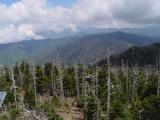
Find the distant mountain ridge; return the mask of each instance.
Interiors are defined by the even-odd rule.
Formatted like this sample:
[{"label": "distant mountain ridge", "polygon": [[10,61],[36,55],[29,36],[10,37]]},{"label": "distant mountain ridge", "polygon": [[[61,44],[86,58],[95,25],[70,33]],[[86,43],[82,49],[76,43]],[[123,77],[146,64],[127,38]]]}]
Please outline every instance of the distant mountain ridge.
[{"label": "distant mountain ridge", "polygon": [[78,62],[87,61],[91,61],[92,59],[95,55],[100,59],[104,58],[106,55],[106,48],[110,48],[112,54],[120,53],[124,51],[133,46],[143,46],[148,45],[155,42],[160,42],[160,39],[156,38],[148,37],[135,34],[125,33],[126,32],[115,31],[117,32],[105,33],[100,33],[85,35],[76,36],[72,37],[59,38],[55,39],[37,40],[21,41],[23,42],[4,44],[0,44],[0,64],[8,64],[13,63],[24,60],[32,60],[34,59],[37,63],[41,63],[46,61],[47,60],[55,60],[57,57],[57,52],[59,55],[59,59],[62,63],[71,64]]}]

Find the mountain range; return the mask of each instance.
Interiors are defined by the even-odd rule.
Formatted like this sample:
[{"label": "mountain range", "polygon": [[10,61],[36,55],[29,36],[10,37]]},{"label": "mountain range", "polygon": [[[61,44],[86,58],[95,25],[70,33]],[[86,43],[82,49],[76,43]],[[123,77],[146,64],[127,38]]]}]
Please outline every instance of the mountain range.
[{"label": "mountain range", "polygon": [[30,40],[14,43],[4,44],[0,44],[0,64],[9,64],[24,60],[34,60],[38,63],[40,63],[44,62],[48,60],[55,60],[57,59],[63,63],[68,64],[72,64],[76,62],[82,62],[86,61],[90,62],[94,56],[97,56],[97,58],[101,59],[105,58],[107,48],[109,48],[112,55],[113,54],[118,54],[134,46],[142,47],[156,42],[160,42],[160,39],[149,36],[147,36],[136,34],[125,32],[119,31],[115,31],[113,32],[108,32],[85,34],[77,35],[68,37],[64,37],[52,39],[34,40]]}]

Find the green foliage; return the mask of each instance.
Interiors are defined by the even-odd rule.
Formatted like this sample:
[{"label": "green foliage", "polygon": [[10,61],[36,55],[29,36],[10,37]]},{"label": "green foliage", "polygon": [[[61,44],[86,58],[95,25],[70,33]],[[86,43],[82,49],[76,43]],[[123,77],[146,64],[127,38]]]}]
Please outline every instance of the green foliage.
[{"label": "green foliage", "polygon": [[26,91],[25,98],[24,96],[25,104],[26,102],[29,106],[27,107],[31,108],[35,107],[35,95],[34,90],[32,85],[30,85],[28,89]]},{"label": "green foliage", "polygon": [[5,113],[4,113],[0,115],[0,120],[8,120],[9,118],[9,116]]},{"label": "green foliage", "polygon": [[94,120],[92,119],[96,117],[96,112],[97,106],[96,105],[95,98],[92,96],[91,96],[88,98],[88,102],[86,114],[86,119],[89,120]]},{"label": "green foliage", "polygon": [[[68,69],[64,71],[64,75],[63,79],[64,89],[68,92],[65,94],[68,94],[68,97],[70,95],[72,96],[75,95],[75,90],[76,92],[75,86],[76,88],[75,79],[74,72],[72,68],[71,68],[69,69]],[[69,94],[67,93],[71,93]]]},{"label": "green foliage", "polygon": [[17,120],[17,118],[20,114],[20,109],[18,108],[9,108],[9,114],[11,119],[13,120]]},{"label": "green foliage", "polygon": [[85,97],[83,96],[79,96],[77,99],[77,107],[82,108],[84,108],[85,101]]},{"label": "green foliage", "polygon": [[9,92],[11,91],[7,92],[6,98],[5,101],[6,104],[10,102],[14,102],[14,96],[13,92]]},{"label": "green foliage", "polygon": [[39,107],[42,108],[46,113],[47,111],[48,119],[49,120],[64,120],[57,114],[56,113],[54,110],[54,107],[47,103],[44,103],[44,104]]},{"label": "green foliage", "polygon": [[37,92],[41,94],[42,94],[48,91],[48,86],[50,89],[50,85],[49,78],[45,76],[44,75],[43,70],[39,65],[36,69],[36,82]]}]

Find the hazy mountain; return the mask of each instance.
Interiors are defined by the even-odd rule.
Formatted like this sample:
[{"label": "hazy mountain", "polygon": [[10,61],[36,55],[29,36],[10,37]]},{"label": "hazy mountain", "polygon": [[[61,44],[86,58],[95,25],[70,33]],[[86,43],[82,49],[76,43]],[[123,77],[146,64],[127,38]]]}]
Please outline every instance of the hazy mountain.
[{"label": "hazy mountain", "polygon": [[160,26],[147,26],[149,27],[135,28],[127,28],[119,29],[123,32],[127,32],[130,33],[137,34],[145,36],[153,37],[160,38],[160,33],[159,35],[160,27]]},{"label": "hazy mountain", "polygon": [[68,36],[82,36],[90,34],[96,34],[105,33],[109,33],[119,31],[127,33],[136,34],[143,36],[153,37],[156,38],[160,38],[160,33],[159,35],[160,27],[159,25],[153,25],[151,26],[141,27],[135,28],[137,27],[133,28],[129,27],[123,28],[89,28],[79,27],[77,31],[74,31],[74,32],[67,29],[61,32],[57,33],[56,33],[53,31],[49,31],[38,33],[39,34],[40,34],[46,38],[52,39],[55,38],[60,38]]},{"label": "hazy mountain", "polygon": [[110,33],[105,33],[88,35],[80,38],[68,46],[61,48],[60,52],[62,60],[64,60],[63,62],[67,61],[74,62],[74,60],[88,60],[90,61],[95,55],[100,59],[104,58],[106,56],[106,52],[107,48],[109,48],[112,54],[119,53],[135,45],[138,46],[142,46],[150,44],[150,43],[159,41],[159,39],[158,39],[132,34],[120,32],[114,32]]},{"label": "hazy mountain", "polygon": [[142,36],[134,34],[127,33],[121,32],[113,32],[111,33],[103,33],[86,35],[81,36],[60,38],[55,39],[37,40],[32,40],[15,43],[5,44],[0,44],[0,63],[3,64],[7,64],[22,60],[30,60],[35,59],[37,63],[38,62],[43,62],[47,60],[55,59],[57,57],[57,53],[59,53],[59,58],[61,62],[68,63],[73,63],[76,61],[81,61],[85,60],[86,61],[90,61],[95,55],[100,59],[104,58],[106,54],[106,49],[109,48],[112,54],[123,52],[125,50],[135,45],[138,46],[142,46],[147,45],[151,43],[158,42],[160,41],[160,39]]}]

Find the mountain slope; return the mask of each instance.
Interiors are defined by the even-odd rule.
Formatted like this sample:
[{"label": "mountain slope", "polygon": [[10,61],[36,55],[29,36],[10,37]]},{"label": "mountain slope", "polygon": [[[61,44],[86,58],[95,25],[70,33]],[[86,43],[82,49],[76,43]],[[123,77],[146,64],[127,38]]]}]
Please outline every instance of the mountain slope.
[{"label": "mountain slope", "polygon": [[100,59],[105,57],[107,47],[108,48],[110,48],[112,54],[120,53],[129,48],[136,45],[137,46],[142,46],[147,45],[151,43],[160,41],[159,39],[155,38],[147,37],[134,34],[132,34],[121,32],[114,32],[110,33],[104,33],[94,34],[82,36],[69,37],[56,39],[36,40],[32,40],[16,43],[4,44],[0,44],[0,64],[5,64],[14,63],[18,61],[24,60],[32,60],[34,59],[37,63],[43,62],[49,59],[56,59],[57,55],[58,52],[59,54],[59,60],[64,63],[73,63],[76,61],[81,61],[85,60],[86,61],[90,61],[95,55]]},{"label": "mountain slope", "polygon": [[74,60],[86,60],[90,61],[95,55],[100,59],[104,58],[106,56],[106,52],[107,48],[109,48],[112,54],[120,53],[129,48],[133,46],[143,46],[151,44],[152,42],[156,42],[160,40],[158,39],[147,37],[141,36],[134,34],[125,33],[121,32],[114,32],[112,33],[95,34],[91,35],[85,36],[74,42],[68,46],[63,47],[60,51],[60,52],[62,59],[62,60],[66,60],[72,62],[74,62]]},{"label": "mountain slope", "polygon": [[[112,65],[121,65],[122,63],[122,59],[124,63],[128,63],[129,66],[133,66],[137,65],[140,66],[151,65],[155,65],[159,56],[160,56],[160,43],[156,43],[143,47],[134,47],[130,48],[122,53],[115,55],[111,56],[111,59]],[[101,65],[103,65],[106,61],[103,60],[98,63]]]}]

